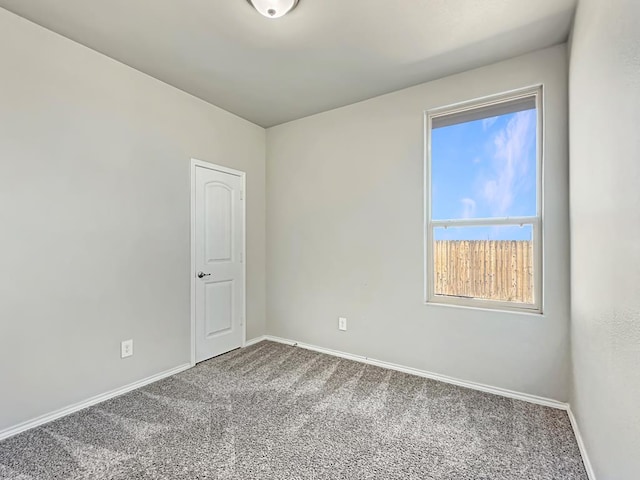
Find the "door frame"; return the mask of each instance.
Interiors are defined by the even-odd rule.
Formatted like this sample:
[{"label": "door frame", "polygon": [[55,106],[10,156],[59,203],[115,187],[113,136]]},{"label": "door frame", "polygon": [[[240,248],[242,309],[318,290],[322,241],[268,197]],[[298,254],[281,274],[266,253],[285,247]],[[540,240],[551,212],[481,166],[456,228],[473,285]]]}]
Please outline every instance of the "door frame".
[{"label": "door frame", "polygon": [[190,217],[190,331],[190,363],[192,367],[196,365],[196,306],[195,289],[196,285],[195,246],[196,239],[195,236],[196,176],[196,168],[199,167],[208,169],[241,177],[243,228],[242,242],[243,274],[243,295],[241,324],[242,332],[242,342],[241,347],[244,347],[246,343],[246,278],[247,274],[246,235],[246,203],[247,198],[246,185],[246,173],[242,171],[233,169],[193,158],[191,158],[190,165],[190,200],[191,204]]}]

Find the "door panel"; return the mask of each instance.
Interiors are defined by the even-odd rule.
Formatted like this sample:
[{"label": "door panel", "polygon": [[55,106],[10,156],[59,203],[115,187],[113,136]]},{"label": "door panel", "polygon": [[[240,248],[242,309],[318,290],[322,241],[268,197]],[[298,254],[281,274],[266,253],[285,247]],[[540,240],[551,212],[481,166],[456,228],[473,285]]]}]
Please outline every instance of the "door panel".
[{"label": "door panel", "polygon": [[204,360],[242,346],[244,333],[243,325],[244,305],[244,212],[242,196],[243,180],[241,176],[196,165],[194,181],[195,205],[194,218],[195,296],[195,356],[197,362]]},{"label": "door panel", "polygon": [[224,281],[220,282],[215,282],[207,283],[205,288],[206,292],[205,299],[205,333],[206,338],[210,338],[215,335],[227,333],[233,329],[233,318],[234,314],[233,295],[233,281]]},{"label": "door panel", "polygon": [[205,247],[207,263],[219,261],[231,261],[233,248],[233,191],[227,185],[217,182],[211,182],[206,184],[205,195],[206,210],[205,214],[207,218],[206,225],[206,230]]}]

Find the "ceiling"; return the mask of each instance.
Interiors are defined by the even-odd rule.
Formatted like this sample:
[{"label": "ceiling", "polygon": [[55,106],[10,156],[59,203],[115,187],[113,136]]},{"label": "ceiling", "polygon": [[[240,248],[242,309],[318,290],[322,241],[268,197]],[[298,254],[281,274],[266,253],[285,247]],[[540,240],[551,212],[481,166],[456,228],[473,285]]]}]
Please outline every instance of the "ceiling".
[{"label": "ceiling", "polygon": [[264,127],[271,126],[563,42],[568,37],[576,0],[302,0],[299,6],[287,16],[275,20],[262,17],[244,0],[0,0],[0,6],[32,21]]}]

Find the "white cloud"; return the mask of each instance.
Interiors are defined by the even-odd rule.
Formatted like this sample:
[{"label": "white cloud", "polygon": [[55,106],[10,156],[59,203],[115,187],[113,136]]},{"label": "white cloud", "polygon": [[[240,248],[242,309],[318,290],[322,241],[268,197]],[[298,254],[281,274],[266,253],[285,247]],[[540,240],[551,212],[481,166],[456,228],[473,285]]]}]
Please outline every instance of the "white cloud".
[{"label": "white cloud", "polygon": [[462,214],[462,218],[473,218],[476,211],[476,203],[474,199],[468,198],[463,198],[459,200],[461,201],[463,207]]},{"label": "white cloud", "polygon": [[482,122],[483,131],[485,131],[489,129],[498,119],[497,115],[496,117],[491,117],[483,119]]},{"label": "white cloud", "polygon": [[492,213],[497,216],[507,216],[514,199],[522,187],[528,168],[526,151],[535,137],[535,111],[524,111],[517,113],[511,118],[506,127],[497,134],[494,139],[495,154],[493,160],[493,170],[489,176],[485,178],[481,190],[483,196],[492,209]]},{"label": "white cloud", "polygon": [[483,185],[483,190],[482,192],[485,198],[490,204],[495,202],[495,200],[498,194],[498,186],[496,180],[486,180]]}]

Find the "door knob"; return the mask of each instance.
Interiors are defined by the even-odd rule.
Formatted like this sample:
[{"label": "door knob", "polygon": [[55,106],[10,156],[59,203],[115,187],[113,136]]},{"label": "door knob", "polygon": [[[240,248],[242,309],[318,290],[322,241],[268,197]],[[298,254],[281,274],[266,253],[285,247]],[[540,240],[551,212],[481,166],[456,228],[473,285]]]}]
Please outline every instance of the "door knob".
[{"label": "door knob", "polygon": [[207,276],[208,276],[212,275],[210,273],[206,273],[206,274],[201,271],[197,273],[197,277],[199,278],[203,278]]}]

